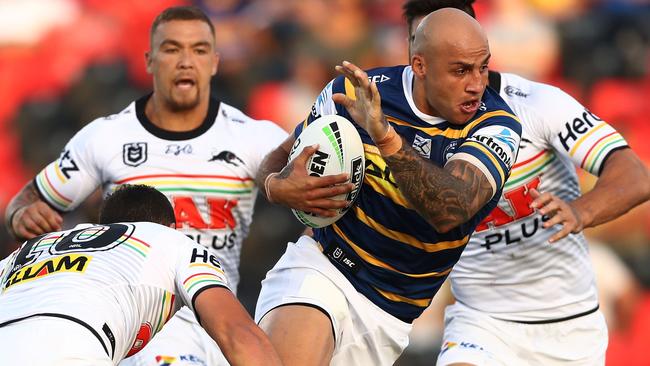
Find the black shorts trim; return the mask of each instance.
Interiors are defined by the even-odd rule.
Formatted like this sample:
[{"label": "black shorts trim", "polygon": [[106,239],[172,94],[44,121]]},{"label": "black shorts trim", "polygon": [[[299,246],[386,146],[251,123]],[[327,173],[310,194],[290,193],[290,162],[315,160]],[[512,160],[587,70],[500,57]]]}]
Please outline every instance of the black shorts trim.
[{"label": "black shorts trim", "polygon": [[334,340],[335,345],[336,343],[336,336],[333,324],[333,321],[329,313],[321,307],[312,303],[302,302],[294,302],[290,303],[284,303],[272,308],[268,311],[260,318],[260,322],[264,317],[272,311],[278,308],[286,306],[295,305],[310,307],[315,309],[321,312],[327,316],[330,321],[331,326],[331,330]]},{"label": "black shorts trim", "polygon": [[[112,356],[109,352],[107,347],[105,343],[96,330],[89,325],[83,321],[74,317],[68,315],[55,313],[38,313],[34,314],[20,318],[14,319],[4,322],[0,324],[0,328],[4,327],[4,326],[19,322],[33,317],[42,316],[59,318],[69,320],[81,325],[87,329],[95,336],[102,346],[107,355],[112,359]],[[112,335],[112,333],[107,324],[104,324],[103,331]],[[114,353],[114,344],[112,344],[113,348],[111,353]]]},{"label": "black shorts trim", "polygon": [[595,312],[600,308],[598,304],[596,307],[587,311],[573,315],[561,318],[552,319],[535,321],[522,321],[503,319],[495,318],[497,319],[516,323],[525,324],[545,324],[556,323],[570,320],[585,316],[591,314]]}]

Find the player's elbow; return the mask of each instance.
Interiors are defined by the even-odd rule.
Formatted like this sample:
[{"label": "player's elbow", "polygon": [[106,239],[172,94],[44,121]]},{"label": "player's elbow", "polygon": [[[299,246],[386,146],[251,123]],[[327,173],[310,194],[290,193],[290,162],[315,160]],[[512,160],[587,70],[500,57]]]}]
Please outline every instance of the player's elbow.
[{"label": "player's elbow", "polygon": [[275,352],[270,342],[267,337],[260,328],[252,324],[234,324],[229,327],[228,336],[220,340],[219,344],[230,363],[234,365],[262,365],[277,364],[274,362],[270,362],[277,359]]},{"label": "player's elbow", "polygon": [[644,167],[644,171],[645,175],[643,179],[641,180],[642,184],[642,195],[643,199],[642,202],[646,202],[646,201],[650,200],[650,169]]},{"label": "player's elbow", "polygon": [[443,234],[447,233],[461,225],[465,221],[457,220],[445,220],[443,221],[429,221],[429,222],[438,233]]}]

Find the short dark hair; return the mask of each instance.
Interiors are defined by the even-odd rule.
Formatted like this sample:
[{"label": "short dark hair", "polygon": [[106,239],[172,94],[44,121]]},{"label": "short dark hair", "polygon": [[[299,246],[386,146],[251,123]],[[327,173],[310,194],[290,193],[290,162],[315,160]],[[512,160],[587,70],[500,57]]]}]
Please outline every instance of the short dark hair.
[{"label": "short dark hair", "polygon": [[177,6],[173,7],[167,8],[156,17],[153,22],[150,31],[150,42],[152,41],[153,35],[160,24],[175,20],[197,20],[205,22],[209,27],[213,37],[215,36],[215,29],[213,24],[209,17],[197,6]]},{"label": "short dark hair", "polygon": [[[472,5],[475,0],[408,0],[402,7],[403,11],[403,15],[407,22],[408,30],[410,32],[415,18],[428,15],[430,13],[443,8],[455,8],[463,11],[475,18],[475,13]],[[409,36],[413,36],[410,33]]]},{"label": "short dark hair", "polygon": [[152,222],[167,226],[175,222],[174,210],[166,196],[159,191],[152,187],[144,185],[122,185],[106,198],[102,204],[99,216],[99,224],[106,224],[120,222],[136,222],[145,221]]}]

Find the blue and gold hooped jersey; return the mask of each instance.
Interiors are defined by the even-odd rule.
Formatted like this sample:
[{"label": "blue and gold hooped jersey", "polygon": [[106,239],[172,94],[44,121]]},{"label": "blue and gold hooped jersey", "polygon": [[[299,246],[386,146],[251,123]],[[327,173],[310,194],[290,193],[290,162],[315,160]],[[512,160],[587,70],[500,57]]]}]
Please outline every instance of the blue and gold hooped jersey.
[{"label": "blue and gold hooped jersey", "polygon": [[[457,261],[476,226],[496,205],[517,154],[522,126],[498,93],[489,88],[485,92],[478,112],[467,124],[460,126],[451,124],[441,118],[425,115],[416,108],[412,96],[413,73],[409,65],[374,69],[368,72],[369,79],[376,82],[382,99],[382,108],[387,119],[399,134],[405,138],[422,157],[441,167],[451,160],[463,159],[477,166],[487,177],[493,188],[493,198],[467,222],[446,233],[439,233],[419,215],[404,197],[375,145],[365,130],[357,126],[364,145],[366,163],[364,183],[353,207],[337,222],[324,228],[314,230],[314,236],[327,256],[358,290],[379,307],[401,320],[409,322],[418,317],[427,306]],[[352,120],[345,108],[332,102],[332,94],[343,93],[354,98],[354,89],[350,82],[341,76],[329,83],[318,97],[305,121],[297,126],[294,133],[296,138],[307,124],[322,115],[337,114]]]}]

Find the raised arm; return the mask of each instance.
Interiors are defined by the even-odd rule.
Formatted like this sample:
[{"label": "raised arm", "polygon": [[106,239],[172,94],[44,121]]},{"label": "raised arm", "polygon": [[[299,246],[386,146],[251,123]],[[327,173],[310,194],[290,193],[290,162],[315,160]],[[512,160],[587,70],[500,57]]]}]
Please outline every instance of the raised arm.
[{"label": "raised arm", "polygon": [[437,166],[420,156],[389,126],[381,109],[381,99],[375,83],[370,83],[366,72],[345,61],[342,66],[337,66],[337,70],[348,78],[355,88],[356,99],[354,100],[341,93],[333,95],[334,101],[344,106],[356,122],[365,129],[378,147],[402,193],[412,207],[438,231],[444,233],[467,221],[492,198],[494,191],[486,176],[478,167],[464,160],[452,160],[443,168]]},{"label": "raised arm", "polygon": [[198,294],[194,304],[195,310],[199,316],[201,324],[206,331],[217,343],[231,365],[282,365],[279,357],[265,334],[254,322],[230,290],[222,287],[211,287]]},{"label": "raised arm", "polygon": [[33,181],[29,181],[23,188],[10,202],[5,212],[5,224],[10,234],[16,239],[22,241],[27,240],[47,232],[57,231],[61,229],[62,221],[61,215],[47,204],[38,194]]}]

